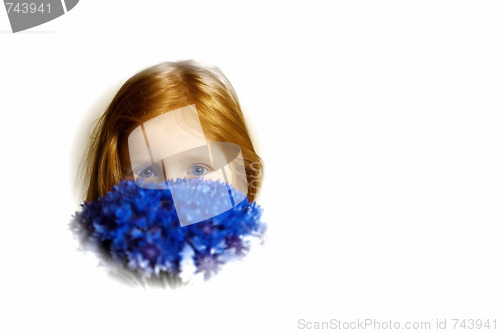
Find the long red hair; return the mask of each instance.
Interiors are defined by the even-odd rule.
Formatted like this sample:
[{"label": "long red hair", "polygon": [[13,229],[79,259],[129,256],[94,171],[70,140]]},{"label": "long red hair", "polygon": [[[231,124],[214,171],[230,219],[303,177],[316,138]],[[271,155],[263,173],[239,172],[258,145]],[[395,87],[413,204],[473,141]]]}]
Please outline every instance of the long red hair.
[{"label": "long red hair", "polygon": [[189,105],[195,104],[205,136],[216,142],[232,142],[239,146],[242,153],[247,180],[249,201],[254,201],[259,190],[262,178],[262,161],[254,150],[237,96],[230,82],[218,68],[201,66],[193,61],[181,61],[179,62],[164,62],[141,71],[126,81],[117,93],[104,113],[99,119],[94,129],[87,149],[85,165],[85,178],[88,185],[86,201],[92,201],[105,194],[120,181],[130,176],[127,166],[129,165],[127,146],[127,139],[130,132],[142,123],[166,112]]}]

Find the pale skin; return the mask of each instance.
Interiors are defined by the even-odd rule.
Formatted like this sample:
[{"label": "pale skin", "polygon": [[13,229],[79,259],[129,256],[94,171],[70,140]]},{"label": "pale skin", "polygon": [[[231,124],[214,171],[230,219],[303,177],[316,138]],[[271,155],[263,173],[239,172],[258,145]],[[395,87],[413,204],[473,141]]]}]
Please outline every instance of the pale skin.
[{"label": "pale skin", "polygon": [[205,137],[194,105],[168,112],[146,122],[135,128],[119,147],[119,151],[123,174],[126,179],[132,179],[155,183],[159,183],[180,178],[191,179],[201,177],[212,180],[219,180],[226,183],[233,183],[234,174],[227,164],[232,161],[226,160],[227,152],[223,144],[211,143],[209,139]]}]

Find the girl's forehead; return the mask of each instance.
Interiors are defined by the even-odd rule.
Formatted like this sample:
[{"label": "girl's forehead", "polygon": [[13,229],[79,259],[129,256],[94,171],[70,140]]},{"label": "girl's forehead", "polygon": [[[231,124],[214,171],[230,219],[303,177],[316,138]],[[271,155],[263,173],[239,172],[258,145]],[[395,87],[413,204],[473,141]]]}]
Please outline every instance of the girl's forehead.
[{"label": "girl's forehead", "polygon": [[207,144],[195,105],[190,105],[185,107],[168,112],[145,122],[133,130],[128,137],[128,145],[130,158],[132,164],[139,163],[146,161],[158,161],[191,149],[202,146]]}]

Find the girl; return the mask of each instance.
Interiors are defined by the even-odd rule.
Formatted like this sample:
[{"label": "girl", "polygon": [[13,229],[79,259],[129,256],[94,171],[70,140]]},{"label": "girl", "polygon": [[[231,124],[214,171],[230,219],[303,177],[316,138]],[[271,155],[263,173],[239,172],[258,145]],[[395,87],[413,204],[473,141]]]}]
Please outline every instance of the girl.
[{"label": "girl", "polygon": [[259,190],[262,178],[262,161],[255,151],[235,92],[231,84],[219,69],[203,67],[192,61],[181,61],[179,62],[164,62],[141,71],[124,83],[95,127],[87,153],[86,182],[88,186],[86,201],[92,201],[105,194],[122,179],[132,179],[133,173],[131,165],[128,143],[129,135],[142,124],[170,111],[193,105],[196,109],[204,136],[208,142],[227,142],[236,144],[241,150],[242,159],[247,186],[246,192],[250,202],[254,201]]},{"label": "girl", "polygon": [[[244,254],[248,248],[250,237],[262,237],[266,225],[260,222],[261,210],[254,202],[259,190],[262,178],[262,163],[252,144],[235,91],[227,79],[218,68],[203,67],[192,61],[175,62],[164,62],[139,72],[124,83],[94,128],[86,155],[85,168],[88,187],[83,211],[77,214],[70,228],[80,236],[81,243],[96,250],[105,262],[118,262],[118,276],[128,275],[136,282],[139,276],[150,278],[152,273],[161,281],[178,282],[191,266],[191,273],[203,272],[206,278],[218,270],[219,265]],[[165,192],[155,192],[148,189],[169,189]],[[133,268],[129,272],[121,268]],[[176,213],[171,213],[174,205]]]}]

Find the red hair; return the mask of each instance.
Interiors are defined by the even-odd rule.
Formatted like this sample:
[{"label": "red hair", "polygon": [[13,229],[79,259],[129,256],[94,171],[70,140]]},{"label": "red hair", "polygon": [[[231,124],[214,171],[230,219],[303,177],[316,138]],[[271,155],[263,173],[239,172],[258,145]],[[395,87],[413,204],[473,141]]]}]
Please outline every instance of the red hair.
[{"label": "red hair", "polygon": [[203,67],[192,61],[181,61],[179,62],[164,62],[141,71],[126,81],[117,93],[104,113],[99,119],[93,131],[86,155],[86,181],[88,185],[86,201],[92,201],[105,194],[122,179],[130,178],[127,139],[130,132],[142,123],[166,112],[189,105],[195,104],[205,136],[215,142],[233,142],[241,148],[247,180],[249,201],[254,201],[259,190],[262,178],[262,161],[254,150],[237,96],[231,84],[221,71],[215,67]]}]

